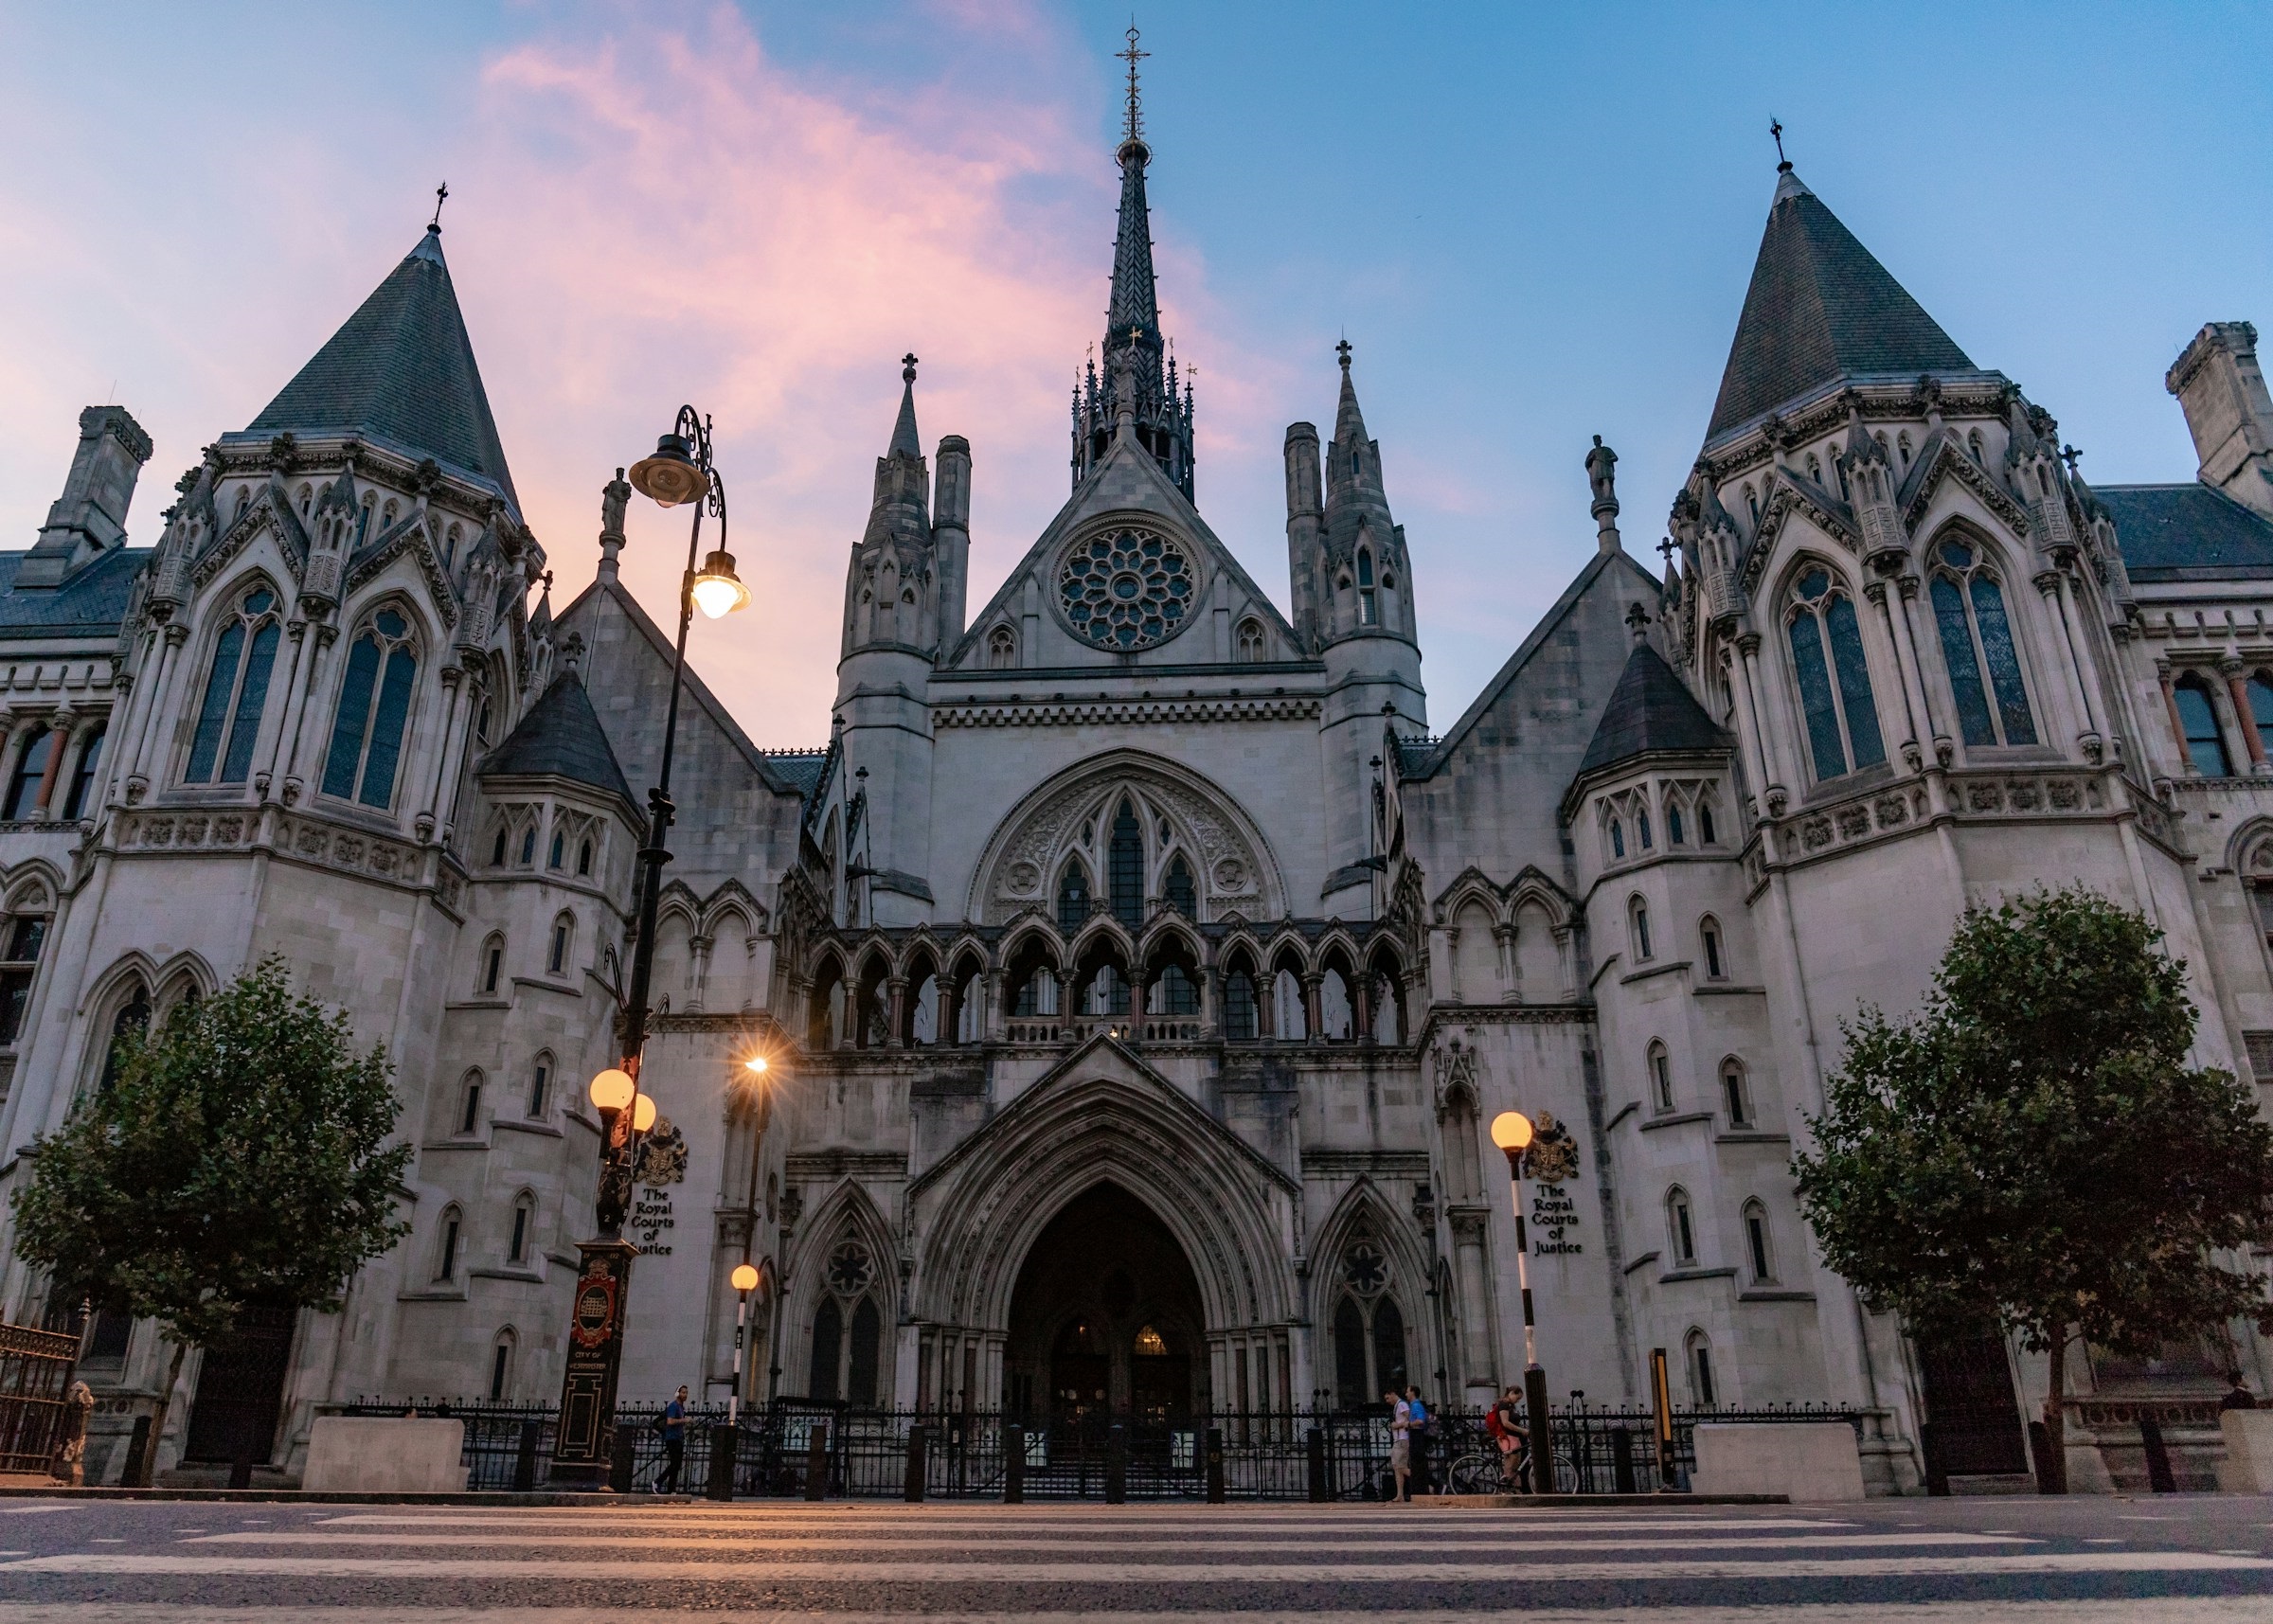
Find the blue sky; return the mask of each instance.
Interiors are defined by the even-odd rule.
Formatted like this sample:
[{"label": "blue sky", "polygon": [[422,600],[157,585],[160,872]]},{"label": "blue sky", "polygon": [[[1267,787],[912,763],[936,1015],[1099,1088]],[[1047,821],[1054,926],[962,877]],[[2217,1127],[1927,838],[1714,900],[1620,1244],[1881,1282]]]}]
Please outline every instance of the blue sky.
[{"label": "blue sky", "polygon": [[[857,536],[907,348],[923,356],[922,433],[968,435],[975,458],[975,603],[1011,566],[1065,495],[1064,388],[1102,319],[1124,6],[931,3],[892,6],[0,7],[0,537],[26,545],[62,483],[78,407],[116,393],[159,441],[130,528],[148,543],[173,477],[215,434],[243,425],[419,236],[438,179],[452,183],[445,241],[519,487],[566,597],[590,578],[598,487],[690,397],[712,409],[760,610],[700,634],[694,658],[761,743],[824,738],[844,551]],[[1799,173],[1980,364],[2003,370],[2058,417],[2095,481],[2188,478],[2193,458],[2161,373],[2203,320],[2273,318],[2273,9],[2249,6],[1901,8],[1214,6],[1144,6],[1145,101],[1166,326],[1200,373],[1202,512],[1283,601],[1279,442],[1288,420],[1332,421],[1334,339],[1348,331],[1366,411],[1414,558],[1433,719],[1451,722],[1592,550],[1581,455],[1598,432],[1618,451],[1627,544],[1644,559],[1703,433],[1774,181],[1768,118],[1781,117]],[[676,564],[660,520],[640,519],[626,574],[651,605],[667,605]]]}]

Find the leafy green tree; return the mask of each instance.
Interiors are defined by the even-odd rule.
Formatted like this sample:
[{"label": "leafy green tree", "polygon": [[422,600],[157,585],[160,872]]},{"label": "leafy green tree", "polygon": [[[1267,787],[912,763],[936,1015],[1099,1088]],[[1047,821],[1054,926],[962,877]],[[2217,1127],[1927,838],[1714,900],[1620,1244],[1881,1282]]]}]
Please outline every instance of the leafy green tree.
[{"label": "leafy green tree", "polygon": [[33,1175],[13,1202],[19,1254],[49,1271],[57,1293],[163,1324],[174,1349],[141,1469],[147,1484],[187,1350],[226,1339],[250,1303],[336,1311],[356,1270],[408,1232],[393,1209],[412,1147],[389,1143],[400,1108],[383,1049],[356,1053],[348,1017],[291,990],[285,960],[272,955],[212,998],[178,1002],[155,1034],[122,1036],[115,1080],[84,1099],[67,1125],[28,1147]]},{"label": "leafy green tree", "polygon": [[2252,1090],[2226,1072],[2187,1063],[2198,1016],[2185,990],[2185,966],[2161,950],[2161,932],[2142,916],[2080,887],[1967,911],[1960,922],[1920,1011],[1899,1023],[1868,1007],[1849,1026],[1842,1073],[1828,1083],[1826,1115],[1812,1121],[1817,1150],[1794,1159],[1802,1206],[1830,1265],[1920,1335],[1960,1334],[1990,1325],[2049,1355],[2048,1487],[2065,1490],[2063,1409],[2066,1351],[2079,1340],[2131,1356],[2247,1316],[2273,1327],[2265,1279],[2246,1271],[2245,1247],[2273,1236],[2273,1130],[2259,1113]]}]

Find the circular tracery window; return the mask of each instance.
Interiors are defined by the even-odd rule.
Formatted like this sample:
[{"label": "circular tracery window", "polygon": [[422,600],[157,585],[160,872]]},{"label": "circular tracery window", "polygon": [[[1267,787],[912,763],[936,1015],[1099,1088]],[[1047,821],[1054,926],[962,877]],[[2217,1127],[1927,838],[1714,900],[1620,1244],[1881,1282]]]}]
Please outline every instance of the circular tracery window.
[{"label": "circular tracery window", "polygon": [[1180,629],[1196,591],[1192,566],[1181,545],[1150,530],[1129,527],[1103,534],[1075,547],[1066,557],[1061,580],[1062,605],[1075,634],[1099,647],[1113,650],[1134,650],[1158,643]]}]

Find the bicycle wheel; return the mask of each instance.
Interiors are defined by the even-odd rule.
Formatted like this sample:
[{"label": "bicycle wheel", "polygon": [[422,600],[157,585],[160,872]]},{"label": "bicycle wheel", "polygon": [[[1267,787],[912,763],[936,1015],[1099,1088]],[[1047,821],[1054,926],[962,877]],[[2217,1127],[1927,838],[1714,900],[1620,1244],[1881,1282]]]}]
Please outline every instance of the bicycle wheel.
[{"label": "bicycle wheel", "polygon": [[1575,1465],[1568,1457],[1558,1452],[1553,1454],[1552,1461],[1555,1486],[1559,1494],[1576,1494],[1580,1489],[1579,1475]]},{"label": "bicycle wheel", "polygon": [[1484,1494],[1500,1492],[1502,1485],[1496,1458],[1480,1452],[1473,1452],[1454,1459],[1446,1468],[1445,1480],[1447,1492],[1457,1494]]}]

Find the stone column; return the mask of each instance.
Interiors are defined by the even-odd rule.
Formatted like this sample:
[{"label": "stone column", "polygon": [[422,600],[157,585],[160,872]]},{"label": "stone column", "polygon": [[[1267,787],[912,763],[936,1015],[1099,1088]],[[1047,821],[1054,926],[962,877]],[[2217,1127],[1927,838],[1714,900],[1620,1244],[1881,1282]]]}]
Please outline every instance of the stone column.
[{"label": "stone column", "polygon": [[992,969],[983,973],[982,987],[982,1029],[988,1041],[997,1043],[1002,1041],[1004,1034],[1005,1004],[1003,982],[1005,973],[999,969]]},{"label": "stone column", "polygon": [[1911,772],[1921,771],[1924,756],[1920,743],[1923,705],[1917,691],[1917,673],[1896,630],[1897,607],[1890,600],[1887,582],[1882,580],[1866,582],[1864,595],[1877,610],[1895,659],[1905,717],[1906,737],[1899,743],[1902,758]]},{"label": "stone column", "polygon": [[466,707],[462,702],[473,687],[462,665],[445,666],[439,673],[445,695],[445,710],[434,767],[415,825],[420,840],[431,839],[438,824],[438,812],[444,787],[451,775],[451,767],[458,752],[460,723]]},{"label": "stone column", "polygon": [[126,783],[126,797],[130,803],[138,802],[148,791],[152,776],[148,760],[153,742],[162,733],[163,719],[172,686],[170,680],[179,662],[179,651],[188,639],[188,628],[177,620],[166,626],[157,680],[153,687],[140,736],[136,741]]},{"label": "stone column", "polygon": [[1458,950],[1462,927],[1455,924],[1445,926],[1443,932],[1446,947],[1447,978],[1451,1001],[1455,1003],[1466,1002]]},{"label": "stone column", "polygon": [[2051,690],[2048,697],[2054,699],[2057,715],[2050,719],[2054,725],[2076,741],[2080,751],[2084,739],[2094,731],[2087,719],[2088,712],[2068,645],[2068,637],[2061,599],[2061,577],[2058,569],[2049,568],[2038,572],[2031,580],[2044,600],[2045,608],[2059,637],[2056,664],[2059,669],[2058,681],[2040,686]]},{"label": "stone column", "polygon": [[887,1015],[886,1047],[894,1048],[904,1047],[907,1017],[907,982],[905,976],[890,976],[886,981]]},{"label": "stone column", "polygon": [[[2233,705],[2231,681],[2229,677],[2226,682],[2210,684],[2213,713],[2220,727],[2229,763],[2240,763],[2252,759],[2246,748],[2235,749],[2237,737],[2246,736],[2253,731],[2243,723]],[[2228,665],[2239,663],[2222,659],[2219,668],[2221,675],[2225,675]]]},{"label": "stone column", "polygon": [[1306,1025],[1306,1036],[1312,1043],[1323,1041],[1321,1002],[1322,973],[1309,973],[1300,976],[1300,983]]},{"label": "stone column", "polygon": [[2085,710],[2085,717],[2088,732],[2081,741],[2085,758],[2096,764],[2103,759],[2113,721],[2101,714],[2103,696],[2095,692],[2096,685],[2080,642],[2079,627],[2081,619],[2076,598],[2076,584],[2066,568],[2059,572],[2057,599],[2064,643]]},{"label": "stone column", "polygon": [[256,794],[263,800],[268,799],[276,783],[277,760],[293,729],[300,702],[307,654],[307,621],[302,617],[284,621],[284,631],[291,646],[283,705],[277,721],[276,731],[255,777]]},{"label": "stone column", "polygon": [[1493,926],[1500,982],[1500,1001],[1504,1003],[1520,1002],[1520,963],[1516,949],[1516,927],[1506,922]]},{"label": "stone column", "polygon": [[2166,718],[2176,751],[2181,776],[2195,776],[2195,769],[2188,744],[2184,725],[2175,702],[2172,667],[2167,660],[2157,659],[2155,668],[2164,705]]},{"label": "stone column", "polygon": [[47,721],[51,741],[49,753],[45,765],[36,799],[37,813],[42,819],[50,816],[51,804],[63,759],[68,749],[74,719],[68,708],[60,708]]},{"label": "stone column", "polygon": [[707,936],[689,935],[690,970],[690,995],[687,1006],[690,1011],[701,1012],[706,1007],[707,975],[709,971],[709,956],[714,939]]},{"label": "stone column", "polygon": [[1781,818],[1789,800],[1789,783],[1795,781],[1788,773],[1784,741],[1778,726],[1770,725],[1771,712],[1767,694],[1763,691],[1759,656],[1763,639],[1758,633],[1747,633],[1738,638],[1738,651],[1742,662],[1747,700],[1758,729],[1769,778],[1762,794],[1766,815]]},{"label": "stone column", "polygon": [[1724,644],[1720,651],[1723,676],[1737,705],[1736,727],[1742,762],[1756,816],[1768,781],[1757,717],[1753,711],[1747,681],[1739,668],[1733,646]]}]

